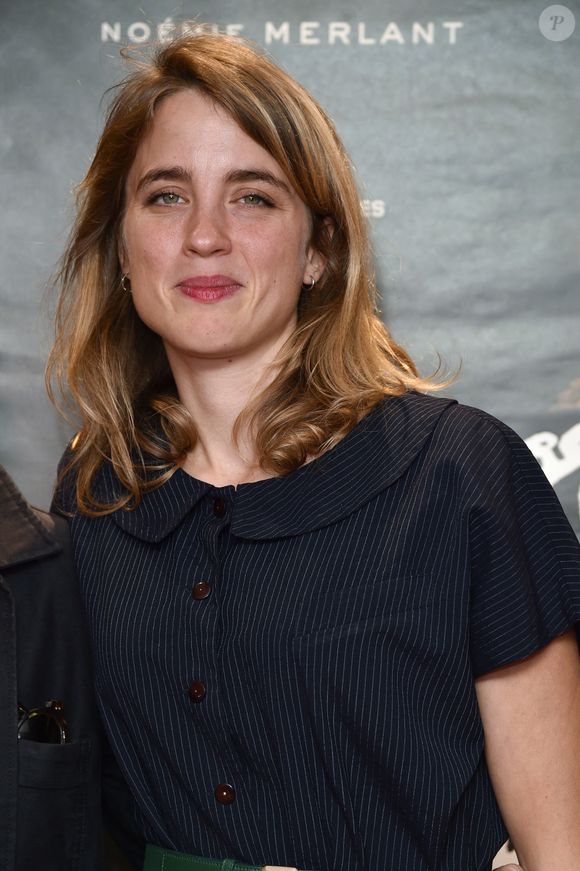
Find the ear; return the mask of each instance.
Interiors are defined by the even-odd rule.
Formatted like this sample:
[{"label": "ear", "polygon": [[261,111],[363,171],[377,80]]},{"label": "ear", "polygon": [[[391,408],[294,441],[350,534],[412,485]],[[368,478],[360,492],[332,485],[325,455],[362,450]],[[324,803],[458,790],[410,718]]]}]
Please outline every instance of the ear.
[{"label": "ear", "polygon": [[122,274],[127,274],[130,272],[129,261],[127,253],[126,248],[122,226],[119,233],[119,237],[117,245],[117,249],[118,257],[121,268]]},{"label": "ear", "polygon": [[[326,266],[326,259],[318,249],[311,245],[307,248],[307,254],[306,263],[303,280],[303,284],[309,284],[314,279],[315,282],[319,280],[323,273]],[[329,240],[333,237],[335,226],[332,217],[326,217],[323,221],[322,233],[327,235]]]},{"label": "ear", "polygon": [[312,283],[312,281],[317,282],[323,274],[326,263],[326,260],[319,251],[312,247],[308,248],[305,267],[302,282],[304,285],[308,285]]}]

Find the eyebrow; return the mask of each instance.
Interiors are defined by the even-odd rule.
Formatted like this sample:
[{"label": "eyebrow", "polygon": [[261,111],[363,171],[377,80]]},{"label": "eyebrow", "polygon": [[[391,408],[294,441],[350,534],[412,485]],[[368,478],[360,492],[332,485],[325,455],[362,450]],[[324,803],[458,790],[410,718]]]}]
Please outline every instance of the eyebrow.
[{"label": "eyebrow", "polygon": [[[226,183],[260,182],[269,184],[283,191],[289,195],[293,193],[284,180],[267,170],[256,168],[230,170],[225,177]],[[191,182],[192,178],[191,173],[182,166],[168,166],[151,169],[140,178],[136,188],[136,193],[140,192],[146,187],[159,181]]]},{"label": "eyebrow", "polygon": [[186,182],[191,180],[191,175],[185,168],[178,166],[163,167],[155,168],[149,171],[142,176],[139,181],[136,188],[136,193],[140,193],[144,188],[161,180]]},{"label": "eyebrow", "polygon": [[226,176],[226,181],[231,183],[250,182],[254,181],[266,183],[278,188],[290,195],[292,191],[283,179],[266,170],[258,169],[239,169],[230,171]]}]

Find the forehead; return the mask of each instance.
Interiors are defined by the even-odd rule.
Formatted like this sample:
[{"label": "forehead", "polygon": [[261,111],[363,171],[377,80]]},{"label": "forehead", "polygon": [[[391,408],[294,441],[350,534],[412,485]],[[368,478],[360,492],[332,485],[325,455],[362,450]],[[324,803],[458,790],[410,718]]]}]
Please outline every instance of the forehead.
[{"label": "forehead", "polygon": [[192,89],[165,97],[156,109],[150,128],[140,144],[128,177],[128,184],[135,183],[137,177],[157,164],[185,166],[193,172],[208,173],[225,173],[234,168],[243,168],[245,164],[252,167],[259,166],[286,178],[277,161],[242,129],[232,116],[210,98],[197,90]]}]

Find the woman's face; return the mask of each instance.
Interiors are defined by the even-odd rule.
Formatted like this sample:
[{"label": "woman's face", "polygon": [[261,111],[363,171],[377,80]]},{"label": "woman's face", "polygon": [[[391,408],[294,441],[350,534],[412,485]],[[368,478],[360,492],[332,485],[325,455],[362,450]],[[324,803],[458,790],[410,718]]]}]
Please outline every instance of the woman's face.
[{"label": "woman's face", "polygon": [[302,284],[318,278],[324,266],[320,256],[309,247],[310,215],[273,157],[247,135],[228,114],[203,94],[191,89],[166,98],[157,109],[151,129],[139,147],[127,181],[120,259],[124,274],[129,273],[134,304],[142,320],[163,339],[171,362],[175,354],[192,358],[232,358],[253,354],[258,359],[271,359],[295,327],[297,304]]}]

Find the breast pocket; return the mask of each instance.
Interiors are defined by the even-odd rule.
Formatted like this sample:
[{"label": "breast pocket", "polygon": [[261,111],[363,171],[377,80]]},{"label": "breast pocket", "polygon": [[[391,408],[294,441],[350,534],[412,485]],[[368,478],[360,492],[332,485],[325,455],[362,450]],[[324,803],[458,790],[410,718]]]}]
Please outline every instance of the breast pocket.
[{"label": "breast pocket", "polygon": [[321,640],[335,636],[356,634],[359,629],[364,632],[365,627],[397,624],[397,616],[427,608],[437,593],[437,576],[428,573],[384,577],[345,587],[327,593],[310,603],[309,614],[304,616],[301,627],[295,634],[296,639],[317,638]]},{"label": "breast pocket", "polygon": [[62,745],[40,743],[24,740],[18,741],[18,784],[17,869],[42,869],[46,871],[80,871],[86,866],[81,863],[86,841],[89,783],[96,764],[94,745],[87,739]]},{"label": "breast pocket", "polygon": [[425,574],[391,578],[358,588],[352,587],[340,590],[326,599],[314,626],[292,638],[293,661],[301,688],[301,703],[308,708],[308,718],[328,724],[333,721],[338,728],[348,721],[367,734],[383,730],[387,721],[405,705],[411,687],[437,670],[445,656],[445,637],[433,631],[433,614],[438,605],[439,577]]}]

